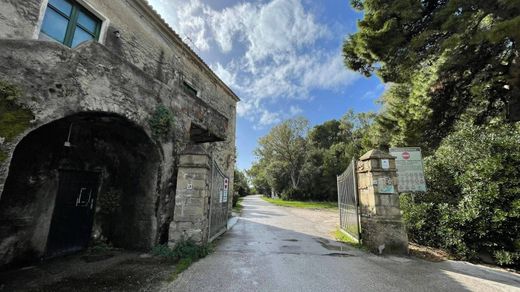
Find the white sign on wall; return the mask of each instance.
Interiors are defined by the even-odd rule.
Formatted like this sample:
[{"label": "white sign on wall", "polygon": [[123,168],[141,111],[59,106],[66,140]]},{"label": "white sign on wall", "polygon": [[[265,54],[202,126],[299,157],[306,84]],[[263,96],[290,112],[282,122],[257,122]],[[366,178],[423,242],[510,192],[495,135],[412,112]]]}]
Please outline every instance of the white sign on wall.
[{"label": "white sign on wall", "polygon": [[390,148],[389,151],[391,155],[396,157],[396,165],[398,177],[398,192],[426,192],[426,186],[421,150],[419,147],[402,147],[400,148]]},{"label": "white sign on wall", "polygon": [[381,168],[384,169],[388,169],[390,168],[389,161],[388,159],[381,159]]}]

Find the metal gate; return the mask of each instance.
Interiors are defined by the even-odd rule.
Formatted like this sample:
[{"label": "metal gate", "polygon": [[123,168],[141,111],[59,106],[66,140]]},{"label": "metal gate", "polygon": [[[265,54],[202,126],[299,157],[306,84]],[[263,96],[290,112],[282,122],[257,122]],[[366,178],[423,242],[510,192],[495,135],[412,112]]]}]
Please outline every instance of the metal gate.
[{"label": "metal gate", "polygon": [[353,159],[345,172],[337,177],[338,201],[340,216],[340,228],[359,241],[360,228],[359,217],[358,199],[356,176],[356,160]]},{"label": "metal gate", "polygon": [[226,231],[228,218],[228,186],[229,180],[219,168],[214,160],[212,166],[212,176],[210,193],[209,232],[209,241],[211,241],[221,234]]}]

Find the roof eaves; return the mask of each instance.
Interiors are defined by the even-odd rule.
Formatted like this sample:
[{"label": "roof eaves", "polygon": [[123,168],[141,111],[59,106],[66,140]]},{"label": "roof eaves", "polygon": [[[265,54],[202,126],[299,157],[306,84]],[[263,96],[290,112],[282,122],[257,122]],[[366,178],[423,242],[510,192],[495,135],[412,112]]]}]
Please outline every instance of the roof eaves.
[{"label": "roof eaves", "polygon": [[175,31],[162,17],[148,2],[147,0],[133,0],[146,12],[149,14],[156,23],[160,27],[166,32],[169,37],[183,49],[197,62],[206,70],[207,70],[212,77],[221,85],[223,89],[231,95],[236,101],[240,101],[240,99],[227,84],[220,79],[213,71],[202,59],[198,54],[193,51],[190,46],[185,43]]}]

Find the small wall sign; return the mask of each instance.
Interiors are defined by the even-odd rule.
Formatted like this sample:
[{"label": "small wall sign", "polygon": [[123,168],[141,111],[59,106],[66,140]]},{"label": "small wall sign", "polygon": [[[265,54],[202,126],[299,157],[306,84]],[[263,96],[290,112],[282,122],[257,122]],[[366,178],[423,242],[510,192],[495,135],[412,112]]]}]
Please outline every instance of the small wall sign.
[{"label": "small wall sign", "polygon": [[392,179],[389,177],[381,177],[383,178],[378,178],[377,182],[378,190],[379,193],[386,193],[390,194],[395,193],[395,190]]},{"label": "small wall sign", "polygon": [[385,169],[389,169],[390,167],[389,163],[389,159],[381,159],[381,168],[387,170]]}]

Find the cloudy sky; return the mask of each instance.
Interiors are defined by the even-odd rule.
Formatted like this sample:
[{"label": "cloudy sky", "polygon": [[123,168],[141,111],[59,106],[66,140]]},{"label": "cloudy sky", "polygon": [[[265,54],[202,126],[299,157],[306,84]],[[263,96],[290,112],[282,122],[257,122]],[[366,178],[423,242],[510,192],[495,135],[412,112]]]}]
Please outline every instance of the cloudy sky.
[{"label": "cloudy sky", "polygon": [[354,72],[347,70],[343,64],[341,52],[342,42],[347,35],[356,31],[356,21],[363,16],[349,7],[349,0],[326,0],[322,1],[298,0],[148,0],[173,28],[237,94],[241,99],[237,109],[237,130],[238,168],[247,169],[255,159],[253,154],[258,138],[266,134],[272,126],[285,119],[301,115],[309,119],[312,125],[340,117],[350,108],[357,112],[378,110],[378,106],[375,101],[385,88],[376,77],[368,79]]}]

